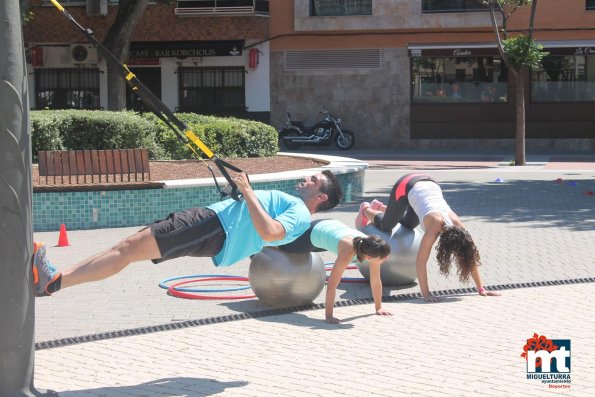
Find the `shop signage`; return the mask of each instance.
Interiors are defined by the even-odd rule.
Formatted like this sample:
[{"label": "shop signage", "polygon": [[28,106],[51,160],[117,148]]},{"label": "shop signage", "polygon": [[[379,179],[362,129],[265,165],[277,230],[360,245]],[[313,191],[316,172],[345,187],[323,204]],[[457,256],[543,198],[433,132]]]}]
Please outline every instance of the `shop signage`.
[{"label": "shop signage", "polygon": [[409,52],[411,57],[466,57],[489,56],[494,56],[498,55],[498,50],[494,47],[485,47],[483,48],[479,47],[467,48],[461,47],[457,48],[454,47],[450,48],[434,48],[414,49],[410,49]]},{"label": "shop signage", "polygon": [[196,57],[227,56],[238,56],[242,55],[243,41],[178,41],[174,42],[132,42],[130,48],[130,58],[150,58],[173,57],[177,58]]}]

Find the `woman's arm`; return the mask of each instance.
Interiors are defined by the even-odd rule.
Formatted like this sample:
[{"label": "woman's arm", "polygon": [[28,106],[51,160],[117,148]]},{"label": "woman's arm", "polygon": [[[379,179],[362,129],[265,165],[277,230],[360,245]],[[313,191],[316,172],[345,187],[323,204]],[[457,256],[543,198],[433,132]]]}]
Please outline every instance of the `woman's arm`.
[{"label": "woman's arm", "polygon": [[491,291],[486,290],[483,286],[482,280],[478,269],[478,266],[475,266],[471,272],[471,275],[476,285],[477,290],[480,296],[500,296],[501,294],[497,292]]},{"label": "woman's arm", "polygon": [[438,237],[442,229],[442,222],[437,222],[431,219],[427,219],[432,215],[428,215],[424,221],[426,228],[426,230],[422,238],[416,260],[416,269],[418,281],[424,301],[435,302],[440,299],[433,297],[429,289],[427,273],[427,264],[432,248]]},{"label": "woman's arm", "polygon": [[375,306],[375,311],[377,315],[392,315],[392,313],[382,309],[382,285],[380,267],[382,263],[382,260],[376,259],[372,259],[368,261],[370,268],[370,285]]},{"label": "woman's arm", "polygon": [[339,242],[338,251],[338,255],[330,275],[327,281],[327,285],[325,305],[325,314],[326,322],[337,324],[341,321],[333,316],[333,312],[336,293],[336,290],[340,282],[344,272],[354,256],[353,241],[352,237],[345,237]]}]

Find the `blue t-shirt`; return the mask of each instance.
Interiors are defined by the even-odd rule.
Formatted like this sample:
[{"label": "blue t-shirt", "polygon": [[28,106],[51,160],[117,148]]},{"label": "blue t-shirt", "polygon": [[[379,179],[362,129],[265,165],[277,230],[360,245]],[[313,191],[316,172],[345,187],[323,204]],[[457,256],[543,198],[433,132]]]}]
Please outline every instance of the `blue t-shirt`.
[{"label": "blue t-shirt", "polygon": [[216,266],[229,266],[241,260],[261,251],[264,246],[278,246],[292,242],[307,230],[310,224],[310,213],[303,200],[280,191],[273,190],[269,191],[254,191],[261,206],[272,218],[281,223],[285,230],[285,238],[281,240],[272,242],[265,242],[256,231],[245,201],[226,200],[206,206],[217,214],[226,234],[226,238],[223,248],[212,260]]},{"label": "blue t-shirt", "polygon": [[310,237],[311,243],[316,247],[338,254],[338,245],[341,239],[348,236],[351,237],[367,237],[367,235],[357,230],[350,228],[340,221],[328,219],[321,221],[314,225]]}]

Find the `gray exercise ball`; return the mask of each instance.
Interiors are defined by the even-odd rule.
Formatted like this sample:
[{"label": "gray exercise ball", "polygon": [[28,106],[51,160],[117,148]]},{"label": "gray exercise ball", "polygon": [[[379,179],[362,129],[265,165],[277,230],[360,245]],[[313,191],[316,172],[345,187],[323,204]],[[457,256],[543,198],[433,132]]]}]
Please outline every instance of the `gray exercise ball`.
[{"label": "gray exercise ball", "polygon": [[286,307],[297,306],[310,303],[319,295],[325,285],[326,275],[324,262],[318,253],[289,253],[274,247],[265,247],[261,252],[253,256],[249,269],[249,278],[252,289],[257,298],[265,305],[275,307]]},{"label": "gray exercise ball", "polygon": [[[395,286],[409,284],[413,282],[417,279],[416,268],[416,259],[423,233],[419,227],[413,230],[399,224],[393,229],[392,233],[388,233],[379,229],[372,223],[362,229],[362,232],[368,235],[377,235],[389,243],[391,249],[391,253],[389,257],[381,266],[381,278],[383,285],[388,285]],[[365,278],[369,280],[370,271],[368,262],[357,264],[359,271]]]}]

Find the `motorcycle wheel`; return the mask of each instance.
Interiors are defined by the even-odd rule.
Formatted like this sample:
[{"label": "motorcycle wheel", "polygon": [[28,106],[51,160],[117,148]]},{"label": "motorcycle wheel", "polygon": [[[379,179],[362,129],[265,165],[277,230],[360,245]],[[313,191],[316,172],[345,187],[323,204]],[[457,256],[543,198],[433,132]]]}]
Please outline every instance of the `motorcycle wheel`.
[{"label": "motorcycle wheel", "polygon": [[302,145],[301,143],[292,141],[284,138],[289,137],[296,136],[300,135],[298,131],[294,129],[291,129],[284,131],[281,136],[281,140],[286,148],[290,150],[295,150],[299,149]]},{"label": "motorcycle wheel", "polygon": [[343,136],[342,138],[340,134],[335,134],[335,143],[336,147],[340,150],[348,150],[352,148],[355,143],[355,140],[354,133],[348,130],[342,129]]}]

